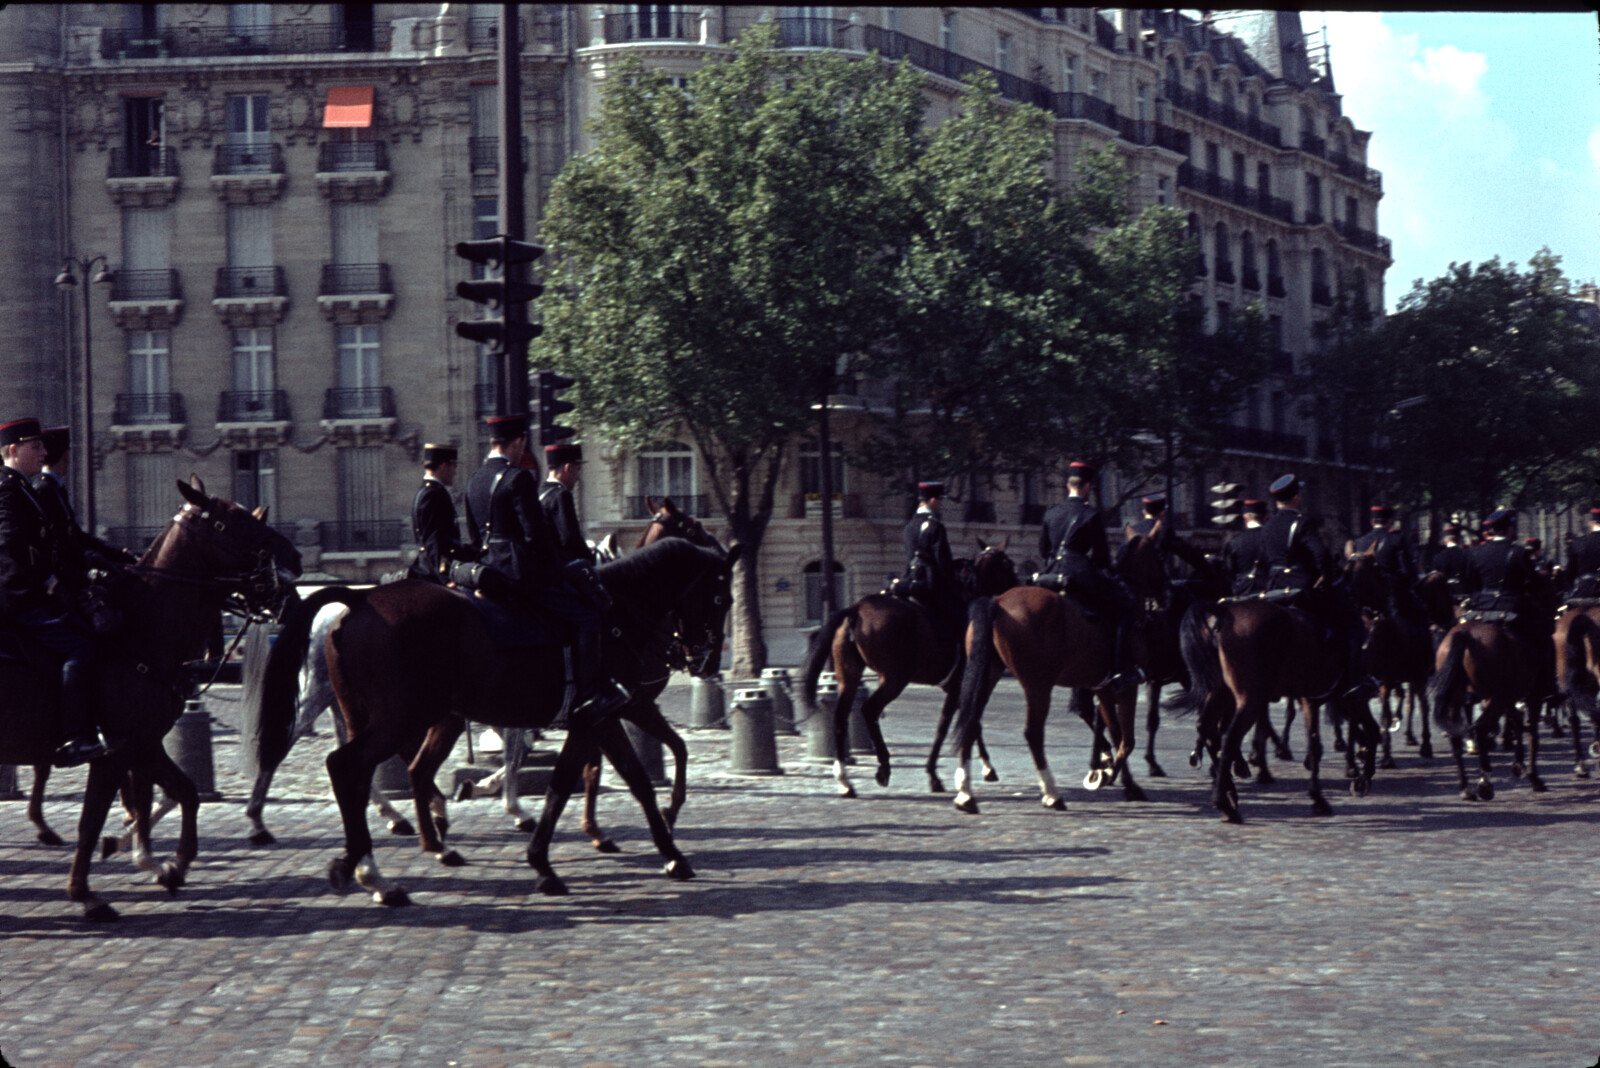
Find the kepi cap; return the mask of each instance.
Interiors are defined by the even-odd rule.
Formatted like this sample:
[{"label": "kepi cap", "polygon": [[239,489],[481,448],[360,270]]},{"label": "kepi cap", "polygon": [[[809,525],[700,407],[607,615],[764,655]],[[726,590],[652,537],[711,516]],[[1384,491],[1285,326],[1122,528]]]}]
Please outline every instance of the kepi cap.
[{"label": "kepi cap", "polygon": [[70,447],[70,428],[66,426],[58,426],[44,429],[42,435],[46,450],[45,465],[50,466],[59,462]]},{"label": "kepi cap", "polygon": [[1091,463],[1080,461],[1073,461],[1068,465],[1069,476],[1087,479],[1094,479],[1098,469]]},{"label": "kepi cap", "polygon": [[494,440],[510,440],[527,435],[529,419],[526,414],[495,415],[485,419],[485,424]]},{"label": "kepi cap", "polygon": [[570,463],[583,463],[581,445],[574,443],[559,443],[545,446],[544,450],[546,466],[552,469]]},{"label": "kepi cap", "polygon": [[37,418],[28,417],[11,421],[0,425],[0,447],[21,443],[42,438],[43,431]]},{"label": "kepi cap", "polygon": [[423,460],[425,465],[436,465],[458,461],[458,451],[454,446],[438,444],[424,444],[423,449]]},{"label": "kepi cap", "polygon": [[1264,515],[1268,509],[1265,501],[1257,499],[1249,499],[1242,501],[1241,510],[1244,514]]},{"label": "kepi cap", "polygon": [[1303,483],[1292,474],[1286,474],[1273,482],[1269,487],[1269,492],[1274,499],[1281,501],[1288,501],[1301,491]]},{"label": "kepi cap", "polygon": [[1141,498],[1141,504],[1144,509],[1153,513],[1158,513],[1165,510],[1167,503],[1167,499],[1164,494],[1156,493]]},{"label": "kepi cap", "polygon": [[943,497],[945,493],[945,483],[941,481],[924,481],[916,483],[919,500],[930,500]]}]

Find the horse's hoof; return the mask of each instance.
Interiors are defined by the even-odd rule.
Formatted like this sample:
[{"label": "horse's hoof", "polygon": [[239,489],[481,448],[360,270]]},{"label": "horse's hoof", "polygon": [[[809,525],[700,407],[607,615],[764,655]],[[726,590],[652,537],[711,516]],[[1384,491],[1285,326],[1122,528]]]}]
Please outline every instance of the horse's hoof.
[{"label": "horse's hoof", "polygon": [[1476,794],[1479,800],[1488,801],[1493,799],[1495,795],[1495,791],[1493,785],[1487,780],[1480,780],[1476,788]]},{"label": "horse's hoof", "polygon": [[958,799],[954,801],[954,808],[958,811],[967,814],[976,815],[979,811],[978,805],[974,797],[969,796],[964,799]]},{"label": "horse's hoof", "polygon": [[1434,753],[1430,742],[1426,741],[1420,746],[1418,755],[1423,759],[1433,759]]},{"label": "horse's hoof", "polygon": [[1586,779],[1590,777],[1590,772],[1585,763],[1580,761],[1574,765],[1574,774],[1577,779]]},{"label": "horse's hoof", "polygon": [[982,777],[984,782],[992,783],[996,783],[1000,781],[998,773],[994,768],[990,767],[985,770]]},{"label": "horse's hoof", "polygon": [[1147,775],[1150,777],[1167,777],[1167,774],[1161,766],[1153,759],[1147,758]]},{"label": "horse's hoof", "polygon": [[390,824],[390,828],[391,834],[401,837],[408,837],[415,836],[417,832],[411,823],[403,818]]},{"label": "horse's hoof", "polygon": [[526,817],[517,821],[516,825],[516,829],[523,833],[532,833],[537,830],[538,822],[535,818]]},{"label": "horse's hoof", "polygon": [[175,862],[169,861],[162,865],[162,868],[155,881],[168,891],[169,896],[175,897],[186,881],[184,872]]},{"label": "horse's hoof", "polygon": [[1536,793],[1548,792],[1548,787],[1539,775],[1535,774],[1529,776],[1529,783],[1532,791]]},{"label": "horse's hoof", "polygon": [[1067,807],[1063,799],[1056,797],[1047,797],[1041,799],[1044,808],[1054,811],[1065,811]]},{"label": "horse's hoof", "polygon": [[1144,802],[1148,800],[1146,793],[1142,788],[1130,782],[1125,784],[1124,791],[1124,796],[1126,801]]},{"label": "horse's hoof", "polygon": [[330,885],[333,890],[343,894],[348,888],[351,877],[351,867],[343,857],[337,857],[329,863],[327,872]]},{"label": "horse's hoof", "polygon": [[696,876],[686,859],[679,857],[668,862],[664,868],[664,874],[670,879],[677,881],[687,881],[692,879]]},{"label": "horse's hoof", "polygon": [[536,880],[535,887],[536,891],[546,896],[565,896],[570,892],[562,880],[557,876],[551,874],[542,876]]},{"label": "horse's hoof", "polygon": [[1386,755],[1378,761],[1378,768],[1385,770],[1390,770],[1395,769],[1397,765],[1392,755]]},{"label": "horse's hoof", "polygon": [[1350,786],[1350,791],[1353,797],[1365,797],[1369,791],[1370,785],[1370,781],[1364,776],[1358,776],[1351,781]]},{"label": "horse's hoof", "polygon": [[853,799],[857,797],[857,793],[852,785],[842,785],[837,788],[837,796],[841,799]]},{"label": "horse's hoof", "polygon": [[1264,763],[1260,768],[1256,775],[1255,780],[1258,786],[1269,786],[1275,784],[1276,779]]},{"label": "horse's hoof", "polygon": [[457,802],[462,802],[473,799],[474,793],[474,785],[472,781],[468,780],[464,780],[457,787],[453,800]]},{"label": "horse's hoof", "polygon": [[941,794],[948,792],[947,788],[940,777],[935,774],[929,774],[929,793]]},{"label": "horse's hoof", "polygon": [[891,767],[887,764],[880,764],[875,773],[875,780],[878,786],[885,787],[889,785],[891,777]]},{"label": "horse's hoof", "polygon": [[119,919],[119,914],[111,905],[103,901],[97,901],[93,904],[85,907],[83,917],[87,921],[95,923],[102,923],[113,922]]},{"label": "horse's hoof", "polygon": [[1359,773],[1355,767],[1347,765],[1344,771],[1344,777],[1351,780],[1356,779]]},{"label": "horse's hoof", "polygon": [[1344,740],[1337,737],[1334,742],[1333,749],[1338,752],[1345,752],[1347,747]]},{"label": "horse's hoof", "polygon": [[606,837],[594,842],[595,849],[599,852],[609,854],[614,854],[622,852],[619,846],[610,838]]},{"label": "horse's hoof", "polygon": [[52,829],[46,828],[39,831],[37,835],[38,842],[47,846],[58,847],[66,844]]},{"label": "horse's hoof", "polygon": [[1414,733],[1410,731],[1407,731],[1404,740],[1406,745],[1414,747],[1418,745],[1418,741]]},{"label": "horse's hoof", "polygon": [[1088,771],[1083,780],[1083,785],[1086,790],[1093,791],[1099,790],[1103,783],[1105,777],[1103,771],[1097,767]]},{"label": "horse's hoof", "polygon": [[106,835],[101,837],[100,854],[100,859],[104,860],[114,855],[118,852],[119,845],[117,837],[112,835]]},{"label": "horse's hoof", "polygon": [[253,846],[267,846],[276,844],[276,838],[270,831],[263,829],[252,834],[248,840]]},{"label": "horse's hoof", "polygon": [[1317,797],[1313,799],[1312,808],[1312,816],[1333,816],[1333,810],[1330,804],[1323,797]]},{"label": "horse's hoof", "polygon": [[412,900],[404,889],[396,887],[385,891],[381,891],[374,894],[375,902],[388,907],[404,907],[412,905]]},{"label": "horse's hoof", "polygon": [[1521,761],[1514,761],[1512,767],[1513,779],[1522,779],[1526,773],[1526,769],[1524,765]]},{"label": "horse's hoof", "polygon": [[1235,803],[1226,798],[1222,798],[1216,802],[1216,807],[1225,822],[1232,824],[1242,824],[1243,821]]},{"label": "horse's hoof", "polygon": [[450,867],[460,867],[465,866],[469,863],[464,856],[454,849],[449,849],[439,854],[438,860],[443,866]]},{"label": "horse's hoof", "polygon": [[1600,758],[1600,738],[1590,743],[1589,750],[1590,755],[1594,757]]}]

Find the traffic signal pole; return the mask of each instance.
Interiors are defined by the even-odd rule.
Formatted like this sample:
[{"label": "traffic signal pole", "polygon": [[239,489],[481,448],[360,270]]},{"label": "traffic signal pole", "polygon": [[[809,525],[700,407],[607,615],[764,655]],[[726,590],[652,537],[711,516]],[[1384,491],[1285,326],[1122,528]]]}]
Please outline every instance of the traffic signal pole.
[{"label": "traffic signal pole", "polygon": [[[500,10],[498,67],[500,214],[500,232],[512,241],[524,241],[526,236],[525,183],[522,148],[522,104],[520,66],[519,4],[505,1]],[[527,339],[517,340],[514,323],[528,323],[527,304],[512,301],[502,312],[508,325],[500,362],[498,407],[501,414],[521,414],[529,412],[527,387],[528,351]],[[529,269],[526,263],[504,263],[505,278],[509,283],[527,282]]]}]

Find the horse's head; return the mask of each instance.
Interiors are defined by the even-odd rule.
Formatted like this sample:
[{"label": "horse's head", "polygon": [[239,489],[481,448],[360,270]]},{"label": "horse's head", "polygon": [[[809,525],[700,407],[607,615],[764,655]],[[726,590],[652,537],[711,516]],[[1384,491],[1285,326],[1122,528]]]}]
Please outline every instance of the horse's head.
[{"label": "horse's head", "polygon": [[718,547],[708,550],[716,554],[716,560],[706,558],[704,570],[681,593],[675,610],[677,639],[685,653],[687,671],[694,677],[707,677],[718,673],[726,631],[726,619],[732,604],[732,572],[744,546],[736,544],[730,552],[722,553]]},{"label": "horse's head", "polygon": [[1162,598],[1169,585],[1159,541],[1166,519],[1158,518],[1149,534],[1137,534],[1130,525],[1124,527],[1125,540],[1118,552],[1114,570],[1126,584],[1135,597],[1142,601]]},{"label": "horse's head", "polygon": [[996,596],[1018,585],[1018,577],[1014,564],[1005,552],[1010,540],[1009,535],[997,545],[992,546],[978,539],[978,553],[971,564],[975,587],[977,596]]},{"label": "horse's head", "polygon": [[679,509],[670,497],[662,498],[658,506],[654,502],[654,498],[647,497],[646,501],[653,511],[651,521],[637,547],[642,548],[665,538],[681,538],[701,547],[726,552],[725,548],[698,520]]},{"label": "horse's head", "polygon": [[666,539],[599,568],[599,577],[620,604],[632,610],[623,614],[670,633],[666,658],[669,664],[702,678],[720,671],[720,656],[725,637],[726,618],[732,603],[732,570],[742,553],[742,546],[736,545],[728,552],[694,545],[682,539]]},{"label": "horse's head", "polygon": [[221,498],[209,496],[199,478],[192,475],[190,481],[176,483],[186,503],[160,538],[145,555],[144,562],[152,573],[169,573],[202,580],[239,611],[252,616],[276,616],[294,592],[293,580],[302,573],[301,555],[284,535],[265,524],[266,508],[251,511]]}]

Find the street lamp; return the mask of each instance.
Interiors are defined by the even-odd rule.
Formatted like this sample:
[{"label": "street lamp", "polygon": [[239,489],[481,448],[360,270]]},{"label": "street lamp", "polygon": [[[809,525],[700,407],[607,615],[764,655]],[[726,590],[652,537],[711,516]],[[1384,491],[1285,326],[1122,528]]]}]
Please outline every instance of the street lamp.
[{"label": "street lamp", "polygon": [[[92,534],[96,529],[94,478],[95,458],[92,413],[92,369],[91,316],[89,286],[82,286],[83,368],[82,395],[83,419],[77,435],[81,442],[80,451],[84,490],[83,507],[85,528]],[[90,279],[90,273],[98,265],[99,269],[92,277],[92,284],[107,287],[113,285],[114,277],[103,254],[92,257],[65,257],[61,271],[55,278],[55,286],[65,294],[80,288],[74,269],[86,279]]]}]

